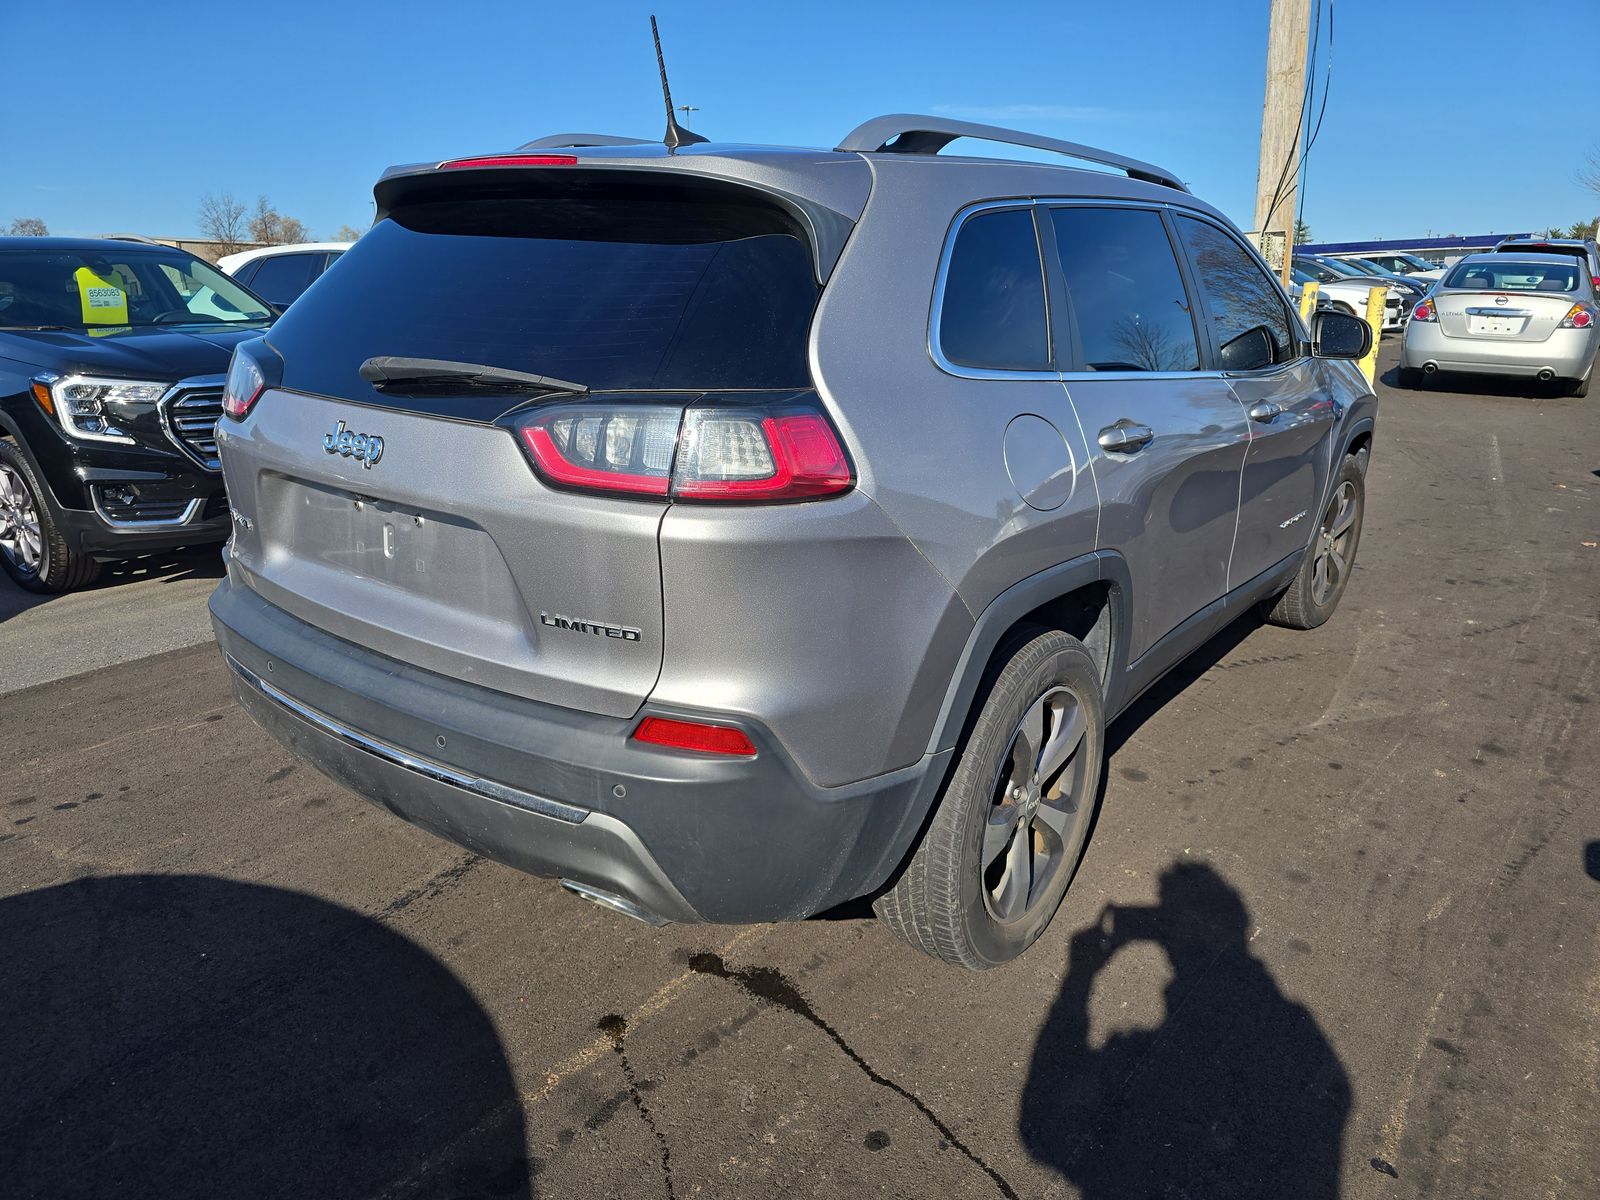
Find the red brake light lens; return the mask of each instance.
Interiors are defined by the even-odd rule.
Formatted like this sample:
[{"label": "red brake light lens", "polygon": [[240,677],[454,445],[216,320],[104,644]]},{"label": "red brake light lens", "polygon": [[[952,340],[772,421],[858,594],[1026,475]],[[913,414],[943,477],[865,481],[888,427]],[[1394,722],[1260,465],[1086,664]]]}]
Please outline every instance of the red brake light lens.
[{"label": "red brake light lens", "polygon": [[1436,309],[1434,303],[1431,299],[1424,299],[1417,304],[1413,310],[1410,320],[1425,322],[1435,321],[1437,317]]},{"label": "red brake light lens", "polygon": [[850,462],[829,421],[819,410],[792,403],[773,407],[585,401],[537,409],[514,427],[540,478],[559,487],[691,501],[758,502],[810,499],[846,491],[854,484]]},{"label": "red brake light lens", "polygon": [[251,356],[236,349],[231,360],[224,388],[222,405],[225,415],[236,420],[244,420],[266,387],[265,377],[260,367]]},{"label": "red brake light lens", "polygon": [[578,161],[577,156],[557,154],[510,154],[478,156],[449,160],[439,163],[440,170],[492,167],[540,166],[575,165]]},{"label": "red brake light lens", "polygon": [[1574,304],[1560,324],[1559,328],[1582,329],[1591,328],[1595,322],[1595,315],[1592,310],[1581,304]]},{"label": "red brake light lens", "polygon": [[765,500],[816,497],[841,491],[851,486],[850,466],[830,425],[820,413],[808,411],[774,414],[709,407],[690,409],[686,415],[673,482],[673,497],[698,500]]},{"label": "red brake light lens", "polygon": [[675,749],[728,756],[754,757],[757,752],[754,745],[743,731],[731,726],[685,721],[651,716],[645,718],[633,733],[634,740]]},{"label": "red brake light lens", "polygon": [[678,405],[609,404],[561,405],[535,414],[516,431],[540,475],[549,482],[569,488],[661,497],[669,495],[671,468],[683,411]]}]

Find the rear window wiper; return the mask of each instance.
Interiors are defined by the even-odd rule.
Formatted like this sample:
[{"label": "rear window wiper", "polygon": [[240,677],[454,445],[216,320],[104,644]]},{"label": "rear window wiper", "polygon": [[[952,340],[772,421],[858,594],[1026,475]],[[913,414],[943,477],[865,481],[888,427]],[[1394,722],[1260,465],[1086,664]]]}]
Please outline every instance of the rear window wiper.
[{"label": "rear window wiper", "polygon": [[535,391],[583,394],[589,391],[588,385],[541,375],[481,364],[400,356],[376,356],[366,360],[359,369],[360,377],[380,389],[394,391],[416,391],[454,385],[517,392]]}]

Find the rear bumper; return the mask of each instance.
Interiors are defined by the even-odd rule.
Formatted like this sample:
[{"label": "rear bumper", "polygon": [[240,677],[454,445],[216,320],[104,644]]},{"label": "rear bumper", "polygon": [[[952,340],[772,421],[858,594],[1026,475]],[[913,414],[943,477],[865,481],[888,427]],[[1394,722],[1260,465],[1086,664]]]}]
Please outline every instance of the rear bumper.
[{"label": "rear bumper", "polygon": [[1596,355],[1596,336],[1589,330],[1557,330],[1542,342],[1518,342],[1501,339],[1445,336],[1434,322],[1410,322],[1407,327],[1401,358],[1403,368],[1422,368],[1432,363],[1438,370],[1532,378],[1547,370],[1557,378],[1576,379],[1587,377]]},{"label": "rear bumper", "polygon": [[[322,632],[264,601],[238,579],[229,578],[212,595],[211,612],[218,642],[232,669],[235,696],[254,718],[290,749],[340,783],[408,821],[473,851],[534,874],[557,877],[619,897],[662,920],[745,923],[801,918],[878,888],[903,858],[942,779],[948,751],[892,773],[835,789],[809,783],[769,732],[751,721],[706,714],[742,727],[759,751],[752,759],[713,758],[644,746],[628,738],[639,718],[615,719],[527,700],[408,666]],[[647,707],[664,715],[695,715]]]}]

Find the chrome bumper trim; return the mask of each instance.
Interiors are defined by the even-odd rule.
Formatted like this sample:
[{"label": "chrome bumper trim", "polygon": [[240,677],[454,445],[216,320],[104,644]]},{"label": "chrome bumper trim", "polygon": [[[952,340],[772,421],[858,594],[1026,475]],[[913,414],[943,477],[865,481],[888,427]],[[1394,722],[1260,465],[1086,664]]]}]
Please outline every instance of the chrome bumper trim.
[{"label": "chrome bumper trim", "polygon": [[368,736],[294,699],[259,677],[230,655],[225,655],[228,665],[240,678],[267,698],[324,733],[387,762],[441,783],[481,796],[573,824],[580,824],[590,815],[589,811],[465,773]]}]

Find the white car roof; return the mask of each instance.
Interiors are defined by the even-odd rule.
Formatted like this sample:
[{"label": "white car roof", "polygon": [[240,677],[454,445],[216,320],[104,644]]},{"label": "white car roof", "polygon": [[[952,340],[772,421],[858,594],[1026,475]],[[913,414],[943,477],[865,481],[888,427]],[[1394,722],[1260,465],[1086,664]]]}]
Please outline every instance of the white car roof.
[{"label": "white car roof", "polygon": [[323,251],[343,251],[352,246],[354,242],[314,242],[266,246],[221,257],[215,265],[226,274],[232,275],[243,265],[256,259],[292,253]]}]

